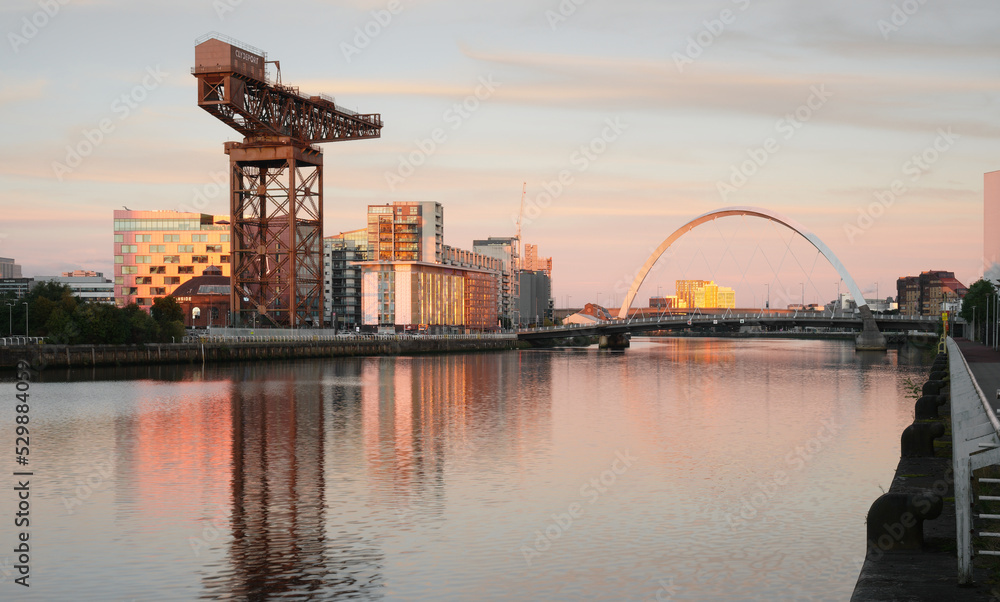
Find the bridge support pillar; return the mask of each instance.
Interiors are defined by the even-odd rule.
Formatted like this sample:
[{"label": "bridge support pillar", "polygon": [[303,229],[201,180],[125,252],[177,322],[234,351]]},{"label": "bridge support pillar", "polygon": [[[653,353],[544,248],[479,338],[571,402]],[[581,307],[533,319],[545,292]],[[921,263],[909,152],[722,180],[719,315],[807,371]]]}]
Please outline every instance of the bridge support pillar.
[{"label": "bridge support pillar", "polygon": [[622,350],[630,348],[630,336],[626,333],[620,333],[622,334],[601,335],[599,341],[599,349]]},{"label": "bridge support pillar", "polygon": [[883,351],[887,349],[886,339],[879,330],[871,311],[868,305],[862,305],[859,309],[862,318],[863,326],[863,330],[856,338],[856,350],[862,351],[867,350],[872,350]]}]

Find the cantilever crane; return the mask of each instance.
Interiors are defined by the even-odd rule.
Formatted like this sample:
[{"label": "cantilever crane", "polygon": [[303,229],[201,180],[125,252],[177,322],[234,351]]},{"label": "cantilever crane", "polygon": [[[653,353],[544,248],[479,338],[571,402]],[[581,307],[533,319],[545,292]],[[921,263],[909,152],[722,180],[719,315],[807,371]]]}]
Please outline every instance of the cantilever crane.
[{"label": "cantilever crane", "polygon": [[194,75],[198,80],[198,105],[244,136],[244,142],[226,142],[224,151],[230,156],[231,262],[233,325],[246,325],[254,312],[273,326],[323,325],[323,265],[322,258],[323,184],[322,152],[313,143],[378,138],[383,125],[379,114],[358,114],[340,106],[330,96],[305,96],[295,87],[268,82],[265,71],[267,54],[260,50],[214,33],[196,41]]}]

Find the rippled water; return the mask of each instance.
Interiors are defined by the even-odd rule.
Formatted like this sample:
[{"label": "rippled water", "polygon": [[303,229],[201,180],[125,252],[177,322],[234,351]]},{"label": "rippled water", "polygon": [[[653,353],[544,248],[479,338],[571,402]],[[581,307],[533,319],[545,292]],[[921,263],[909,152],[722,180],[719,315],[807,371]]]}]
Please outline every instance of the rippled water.
[{"label": "rippled water", "polygon": [[[864,518],[870,503],[889,485],[898,457],[898,436],[913,415],[904,384],[923,373],[920,350],[858,355],[849,343],[817,341],[637,340],[625,354],[579,349],[386,358],[368,358],[110,371],[47,372],[32,387],[32,588],[23,591],[6,572],[0,598],[32,600],[347,599],[468,600],[551,599],[697,600],[849,599],[864,555]],[[4,485],[2,550],[15,545],[10,515],[16,499]],[[0,415],[1,432],[13,434],[12,410]]]}]

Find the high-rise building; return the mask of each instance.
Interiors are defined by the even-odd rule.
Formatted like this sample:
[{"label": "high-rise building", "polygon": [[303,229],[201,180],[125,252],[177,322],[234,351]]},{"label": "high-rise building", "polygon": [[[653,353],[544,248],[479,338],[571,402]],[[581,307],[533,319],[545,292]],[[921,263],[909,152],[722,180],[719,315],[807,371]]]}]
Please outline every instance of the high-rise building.
[{"label": "high-rise building", "polygon": [[1000,279],[1000,171],[994,171],[984,174],[984,238],[983,271],[985,277],[995,281]]},{"label": "high-rise building", "polygon": [[514,322],[514,314],[520,294],[519,286],[520,282],[519,274],[520,268],[520,262],[517,237],[490,237],[486,239],[473,240],[473,248],[474,252],[500,260],[501,266],[498,282],[498,315],[505,319],[509,324]]},{"label": "high-rise building", "polygon": [[5,279],[18,279],[23,278],[22,271],[22,266],[16,263],[13,258],[8,258],[0,257],[0,278]]},{"label": "high-rise building", "polygon": [[519,276],[521,293],[518,301],[519,319],[519,324],[543,324],[545,320],[552,320],[551,278],[544,270],[521,270]]},{"label": "high-rise building", "polygon": [[325,304],[325,321],[341,329],[351,329],[363,323],[361,309],[362,287],[362,268],[354,263],[366,261],[368,257],[368,240],[367,227],[324,238]]},{"label": "high-rise building", "polygon": [[953,272],[932,270],[923,272],[918,276],[900,277],[897,281],[897,302],[900,315],[915,315],[932,316],[940,314],[945,303],[950,305],[963,298],[968,291],[967,287],[957,280]]},{"label": "high-rise building", "polygon": [[552,274],[552,258],[540,258],[538,255],[538,246],[530,244],[524,244],[524,253],[525,255],[523,269],[529,271],[543,271],[551,280]]},{"label": "high-rise building", "polygon": [[121,306],[134,303],[148,310],[154,299],[171,294],[178,286],[200,274],[209,266],[219,266],[223,276],[230,276],[230,228],[227,216],[216,216],[205,214],[170,211],[148,211],[114,210],[114,269],[115,303]]},{"label": "high-rise building", "polygon": [[676,280],[676,294],[679,303],[688,308],[735,308],[735,293],[734,289],[717,285],[714,281],[694,280]]},{"label": "high-rise building", "polygon": [[442,260],[443,246],[443,206],[436,202],[397,202],[392,205],[368,205],[367,226],[369,258],[374,261],[416,261],[439,264]]}]

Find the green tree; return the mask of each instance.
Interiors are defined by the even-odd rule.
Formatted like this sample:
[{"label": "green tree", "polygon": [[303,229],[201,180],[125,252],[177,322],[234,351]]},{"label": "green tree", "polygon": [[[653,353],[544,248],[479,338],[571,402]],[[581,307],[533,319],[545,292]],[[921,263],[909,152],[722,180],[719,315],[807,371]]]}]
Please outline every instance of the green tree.
[{"label": "green tree", "polygon": [[162,326],[168,323],[177,321],[183,323],[184,317],[184,313],[182,308],[173,296],[168,296],[155,299],[151,308],[150,314],[156,322]]},{"label": "green tree", "polygon": [[[996,287],[988,280],[980,279],[969,287],[968,291],[963,300],[962,309],[960,313],[961,317],[971,324],[975,321],[975,327],[980,333],[980,338],[986,327],[985,320],[986,316],[987,300],[991,298],[996,299]],[[993,301],[990,301],[990,313],[995,312]]]}]

